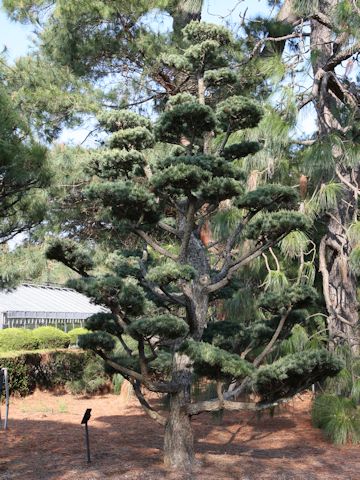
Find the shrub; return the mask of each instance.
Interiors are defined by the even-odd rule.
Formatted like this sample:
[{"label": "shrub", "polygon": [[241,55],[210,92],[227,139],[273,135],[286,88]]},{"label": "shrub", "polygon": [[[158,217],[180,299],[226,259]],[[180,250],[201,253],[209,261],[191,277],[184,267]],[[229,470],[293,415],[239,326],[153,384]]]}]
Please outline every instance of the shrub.
[{"label": "shrub", "polygon": [[25,396],[32,392],[35,388],[36,384],[35,378],[29,374],[31,370],[30,365],[37,366],[40,362],[40,354],[22,354],[17,356],[11,357],[0,358],[1,367],[7,368],[9,375],[9,388],[10,394],[17,394],[21,396]]},{"label": "shrub", "polygon": [[360,443],[360,410],[355,401],[351,399],[330,394],[318,395],[313,404],[312,411],[312,420],[314,425],[322,429],[328,438],[333,442],[337,444],[344,444],[348,442],[356,443]]},{"label": "shrub", "polygon": [[42,326],[44,327],[39,327],[34,330],[33,329],[33,333],[38,342],[39,348],[46,348],[50,349],[55,348],[67,348],[70,343],[70,336],[61,330],[54,327],[48,326]]},{"label": "shrub", "polygon": [[77,345],[78,340],[78,336],[81,335],[89,333],[89,329],[88,331],[87,329],[82,327],[72,329],[69,333],[68,331],[68,335],[70,338],[70,345]]},{"label": "shrub", "polygon": [[28,350],[33,350],[38,348],[38,340],[32,332],[34,331],[20,328],[7,328],[0,331],[0,351],[7,352],[5,351]]},{"label": "shrub", "polygon": [[123,385],[124,378],[121,374],[117,373],[114,373],[112,377],[113,393],[117,395],[120,395],[121,389],[122,383]]},{"label": "shrub", "polygon": [[0,365],[9,369],[9,379],[10,393],[24,396],[34,391],[35,387],[49,389],[64,385],[68,382],[78,380],[82,378],[86,365],[94,359],[94,355],[92,352],[74,351],[50,351],[45,353],[37,352],[33,353],[29,352],[14,354],[8,356],[2,355],[0,358]]},{"label": "shrub", "polygon": [[103,361],[98,358],[93,357],[89,361],[85,366],[83,370],[82,376],[78,380],[74,380],[67,383],[67,387],[71,393],[75,394],[79,394],[84,393],[91,394],[96,393],[103,389],[109,382],[109,376],[105,374],[104,369]]}]

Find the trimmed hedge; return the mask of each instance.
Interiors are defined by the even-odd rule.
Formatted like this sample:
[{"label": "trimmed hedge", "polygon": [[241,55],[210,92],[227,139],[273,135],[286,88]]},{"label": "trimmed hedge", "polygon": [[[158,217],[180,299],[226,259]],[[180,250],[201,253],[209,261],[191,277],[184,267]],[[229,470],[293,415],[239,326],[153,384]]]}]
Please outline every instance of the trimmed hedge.
[{"label": "trimmed hedge", "polygon": [[70,337],[70,345],[77,345],[79,335],[90,333],[86,328],[81,327],[77,327],[68,332],[68,336]]},{"label": "trimmed hedge", "polygon": [[68,334],[57,328],[50,326],[43,326],[37,328],[33,330],[33,336],[37,339],[39,348],[50,348],[48,349],[57,348],[67,348],[70,344],[70,338]]},{"label": "trimmed hedge", "polygon": [[9,379],[10,393],[24,396],[33,392],[35,388],[46,389],[51,389],[60,386],[64,386],[69,382],[77,381],[83,378],[85,368],[88,364],[98,360],[92,352],[76,351],[66,350],[68,351],[30,352],[9,354],[9,356],[0,356],[0,363],[1,367],[6,367],[9,371]]},{"label": "trimmed hedge", "polygon": [[0,331],[0,351],[3,352],[19,350],[36,350],[39,346],[39,342],[38,338],[34,335],[34,331],[32,330],[20,328],[7,328]]}]

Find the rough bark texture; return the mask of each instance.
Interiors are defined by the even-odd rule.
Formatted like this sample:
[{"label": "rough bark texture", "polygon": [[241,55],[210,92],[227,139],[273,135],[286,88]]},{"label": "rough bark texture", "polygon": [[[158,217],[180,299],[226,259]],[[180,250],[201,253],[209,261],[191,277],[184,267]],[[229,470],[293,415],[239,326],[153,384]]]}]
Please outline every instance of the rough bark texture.
[{"label": "rough bark texture", "polygon": [[183,388],[177,393],[170,394],[170,407],[169,416],[165,427],[164,446],[164,462],[167,467],[183,470],[190,470],[193,463],[194,457],[194,442],[191,424],[191,418],[187,412],[186,405],[190,403],[190,390],[192,378],[191,368],[189,368],[189,358],[185,355],[176,353],[174,357],[174,365],[173,380],[182,384]]},{"label": "rough bark texture", "polygon": [[[357,219],[357,200],[360,170],[360,166],[344,167],[341,163],[341,152],[334,146],[333,158],[328,161],[334,163],[343,187],[343,194],[336,208],[328,213],[327,231],[321,242],[320,251],[320,270],[322,274],[324,296],[328,313],[328,325],[331,343],[333,347],[345,342],[349,344],[354,353],[359,353],[360,343],[358,304],[356,292],[356,279],[349,267],[349,258],[352,247],[346,233],[351,223]],[[335,31],[337,26],[333,24],[333,9],[340,0],[319,0],[318,9],[309,16],[311,30],[310,35],[311,58],[314,80],[311,98],[299,106],[301,108],[312,100],[316,110],[318,123],[318,135],[321,140],[331,133],[344,134],[344,127],[338,114],[339,108],[359,109],[359,102],[357,96],[334,70],[340,63],[339,58],[345,61],[359,50],[358,42],[349,47],[347,34]],[[284,0],[277,19],[295,26],[302,21],[293,7],[293,0]]]},{"label": "rough bark texture", "polygon": [[[358,335],[356,331],[358,323],[358,304],[356,296],[356,279],[349,269],[349,256],[352,248],[345,232],[356,217],[357,201],[354,191],[343,185],[344,195],[339,201],[337,208],[330,212],[326,235],[323,240],[321,270],[323,277],[323,287],[328,313],[328,325],[331,342],[333,346],[341,343],[348,342],[354,351],[358,351]],[[316,20],[311,20],[311,34],[310,38],[312,53],[312,64],[315,80],[313,92],[315,93],[315,106],[317,114],[320,138],[334,132],[341,133],[342,127],[335,113],[337,108],[341,106],[341,102],[330,88],[331,77],[324,73],[328,61],[334,53],[334,37],[331,29]],[[319,5],[319,12],[331,18],[331,10],[336,4],[338,0],[322,0]],[[358,176],[358,168],[343,168],[341,174],[351,184],[354,178]],[[333,160],[337,165],[340,161],[340,156],[334,147],[333,152]]]}]

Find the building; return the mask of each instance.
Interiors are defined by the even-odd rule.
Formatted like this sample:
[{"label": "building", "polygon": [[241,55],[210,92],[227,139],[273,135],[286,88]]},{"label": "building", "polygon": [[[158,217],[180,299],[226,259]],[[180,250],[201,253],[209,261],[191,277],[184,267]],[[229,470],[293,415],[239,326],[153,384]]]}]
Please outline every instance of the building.
[{"label": "building", "polygon": [[64,329],[66,331],[75,327],[83,326],[86,319],[95,313],[108,311],[103,307],[92,304],[87,297],[79,293],[72,289],[54,285],[45,285],[23,284],[15,289],[7,291],[6,290],[0,291],[0,328],[17,327],[34,328],[45,325],[49,325]]}]

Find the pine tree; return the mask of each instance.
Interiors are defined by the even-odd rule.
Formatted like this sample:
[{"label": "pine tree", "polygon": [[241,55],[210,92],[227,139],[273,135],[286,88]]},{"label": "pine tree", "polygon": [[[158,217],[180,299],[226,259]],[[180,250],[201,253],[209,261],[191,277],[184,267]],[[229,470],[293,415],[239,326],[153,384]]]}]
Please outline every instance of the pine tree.
[{"label": "pine tree", "polygon": [[49,184],[50,172],[47,163],[47,149],[35,142],[27,118],[19,114],[14,107],[12,99],[12,91],[9,87],[5,75],[0,71],[0,107],[2,118],[0,126],[0,164],[1,168],[0,187],[0,243],[3,244],[18,234],[27,231],[40,222],[44,217],[46,206],[46,193],[44,189]]},{"label": "pine tree", "polygon": [[[305,232],[312,226],[309,218],[299,211],[299,200],[293,188],[273,184],[247,190],[242,161],[262,147],[258,143],[238,140],[244,132],[256,128],[264,115],[263,107],[253,98],[239,94],[241,79],[231,67],[237,42],[225,27],[193,21],[184,28],[181,48],[161,59],[175,85],[185,78],[191,78],[186,91],[168,96],[164,110],[156,122],[128,110],[105,110],[99,116],[99,123],[109,135],[103,147],[86,154],[87,181],[76,192],[81,200],[83,215],[77,218],[76,234],[80,239],[82,230],[93,232],[92,248],[100,244],[104,252],[102,265],[96,264],[93,252],[68,239],[57,238],[48,249],[48,258],[60,261],[82,276],[69,284],[89,296],[94,302],[108,307],[109,312],[90,317],[87,327],[93,332],[81,337],[81,346],[93,350],[104,359],[107,365],[130,381],[141,404],[150,417],[165,426],[164,452],[166,465],[184,468],[191,466],[194,455],[191,417],[206,411],[229,410],[261,410],[275,406],[315,382],[339,371],[340,364],[325,348],[276,357],[271,355],[294,324],[305,318],[300,309],[316,295],[312,288],[297,282],[290,283],[281,291],[270,288],[255,300],[257,313],[250,321],[214,321],[218,299],[231,297],[238,287],[239,277],[251,263],[293,232]],[[224,211],[232,217],[227,234],[215,242],[204,236],[204,227]],[[217,395],[212,400],[198,402],[192,397],[195,376],[215,382]],[[152,407],[144,395],[146,389],[168,395],[170,404],[167,418]],[[238,394],[256,392],[257,401],[233,401]],[[128,345],[126,335],[137,341],[135,350]],[[117,341],[122,346],[121,355],[116,348]]]},{"label": "pine tree", "polygon": [[[358,38],[359,10],[355,2],[339,0],[312,2],[293,0],[278,2],[280,9],[276,20],[271,23],[277,31],[273,37],[271,55],[281,56],[284,51],[284,38],[289,40],[283,57],[291,74],[283,83],[290,82],[297,91],[295,109],[301,110],[312,104],[315,108],[317,119],[317,131],[312,137],[298,142],[302,147],[303,172],[310,180],[308,193],[313,194],[312,207],[316,207],[319,223],[326,223],[326,229],[319,243],[319,265],[322,276],[322,287],[328,315],[329,340],[332,346],[348,344],[355,354],[359,355],[359,326],[357,288],[357,251],[358,239],[349,232],[355,232],[358,220],[357,187],[359,170],[357,129],[359,106],[358,84],[350,78],[356,56],[360,50]],[[297,86],[304,78],[304,71],[312,74],[313,84],[309,85],[308,92]],[[268,41],[264,38],[259,40],[258,53]],[[296,60],[297,72],[289,66]],[[306,56],[309,41],[310,57]],[[341,71],[341,65],[345,66],[345,71]]]}]

